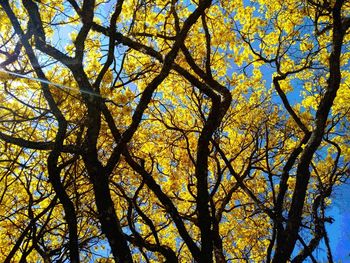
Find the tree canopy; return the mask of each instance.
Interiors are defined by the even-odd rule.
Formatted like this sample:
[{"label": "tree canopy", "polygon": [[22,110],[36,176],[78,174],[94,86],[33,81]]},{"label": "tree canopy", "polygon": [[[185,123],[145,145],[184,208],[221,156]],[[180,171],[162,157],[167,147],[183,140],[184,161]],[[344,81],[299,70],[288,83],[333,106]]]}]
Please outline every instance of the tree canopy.
[{"label": "tree canopy", "polygon": [[350,2],[343,0],[217,0],[114,0],[0,0],[0,262],[201,262],[318,262],[317,255],[333,263],[327,227],[333,220],[327,213],[334,189],[345,182],[349,176],[350,146],[349,122],[350,114]]}]

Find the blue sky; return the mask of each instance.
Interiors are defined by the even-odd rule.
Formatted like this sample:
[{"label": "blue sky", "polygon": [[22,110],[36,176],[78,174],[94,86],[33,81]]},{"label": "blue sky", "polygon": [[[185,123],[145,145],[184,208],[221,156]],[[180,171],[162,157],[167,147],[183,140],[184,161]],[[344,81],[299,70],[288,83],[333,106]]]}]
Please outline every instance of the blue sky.
[{"label": "blue sky", "polygon": [[349,204],[350,196],[350,184],[345,184],[337,188],[333,195],[333,203],[328,211],[329,216],[333,217],[335,221],[331,224],[328,224],[327,230],[329,236],[333,254],[335,260],[337,261],[342,260],[342,262],[350,262],[350,208]]}]

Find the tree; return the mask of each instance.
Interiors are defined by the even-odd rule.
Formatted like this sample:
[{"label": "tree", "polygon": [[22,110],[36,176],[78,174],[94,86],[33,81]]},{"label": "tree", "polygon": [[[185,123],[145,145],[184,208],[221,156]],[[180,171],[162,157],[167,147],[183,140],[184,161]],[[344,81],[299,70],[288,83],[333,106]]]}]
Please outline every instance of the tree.
[{"label": "tree", "polygon": [[113,259],[118,262],[301,262],[309,258],[316,263],[313,252],[323,246],[329,262],[333,262],[326,225],[333,221],[327,214],[333,188],[345,182],[349,175],[349,83],[350,2],[342,0],[228,1],[120,0],[116,1],[74,0],[38,1],[34,0],[16,1],[0,0],[1,33],[0,48],[0,120],[1,173],[0,182],[0,258],[2,262],[86,262],[90,261],[109,262]]}]

